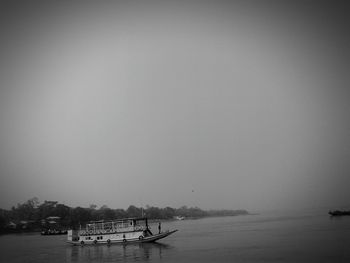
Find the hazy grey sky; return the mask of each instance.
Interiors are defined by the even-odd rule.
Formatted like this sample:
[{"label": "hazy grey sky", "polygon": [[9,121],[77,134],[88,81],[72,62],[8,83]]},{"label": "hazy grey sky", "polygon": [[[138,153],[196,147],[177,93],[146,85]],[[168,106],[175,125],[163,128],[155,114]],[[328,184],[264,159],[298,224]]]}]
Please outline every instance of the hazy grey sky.
[{"label": "hazy grey sky", "polygon": [[349,37],[346,1],[134,1],[56,2],[25,2],[1,6],[0,86],[0,207],[7,208],[35,196],[42,200],[55,200],[74,206],[107,205],[113,208],[126,208],[129,204],[179,207],[183,205],[211,208],[246,209],[251,210],[326,206],[333,208],[350,204],[350,152]]}]

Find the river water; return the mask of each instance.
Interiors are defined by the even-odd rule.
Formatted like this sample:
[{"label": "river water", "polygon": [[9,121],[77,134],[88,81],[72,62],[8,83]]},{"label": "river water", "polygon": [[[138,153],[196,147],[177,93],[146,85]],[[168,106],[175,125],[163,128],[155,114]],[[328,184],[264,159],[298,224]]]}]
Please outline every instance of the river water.
[{"label": "river water", "polygon": [[[172,221],[162,223],[162,229],[178,229],[179,231],[157,243],[120,245],[71,246],[65,243],[66,236],[41,236],[37,234],[28,234],[6,235],[0,236],[0,262],[8,263],[17,262],[138,262],[148,261],[153,262],[303,262],[350,262],[350,217],[331,218],[325,214],[308,215],[304,214],[294,215],[279,215],[261,214],[242,216],[207,218],[194,220]],[[154,225],[152,229],[156,231],[158,226]]]}]

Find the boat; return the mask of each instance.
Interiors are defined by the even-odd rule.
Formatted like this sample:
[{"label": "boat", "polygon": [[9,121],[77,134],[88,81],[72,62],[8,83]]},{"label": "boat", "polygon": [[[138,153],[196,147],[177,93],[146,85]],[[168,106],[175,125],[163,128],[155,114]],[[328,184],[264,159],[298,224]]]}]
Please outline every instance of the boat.
[{"label": "boat", "polygon": [[67,242],[73,245],[83,245],[112,244],[121,244],[138,243],[153,242],[166,237],[179,230],[171,230],[161,231],[159,222],[159,234],[154,234],[152,233],[148,224],[148,219],[144,217],[139,218],[130,218],[108,221],[94,221],[86,224],[85,228],[77,230],[68,230],[67,235]]},{"label": "boat", "polygon": [[350,215],[350,211],[344,211],[337,210],[333,211],[329,211],[329,214],[332,216],[339,216]]},{"label": "boat", "polygon": [[176,220],[183,220],[186,218],[182,216],[174,216],[173,218]]},{"label": "boat", "polygon": [[49,229],[45,229],[47,230],[42,230],[41,233],[41,235],[63,235],[67,234],[67,230],[63,230]]}]

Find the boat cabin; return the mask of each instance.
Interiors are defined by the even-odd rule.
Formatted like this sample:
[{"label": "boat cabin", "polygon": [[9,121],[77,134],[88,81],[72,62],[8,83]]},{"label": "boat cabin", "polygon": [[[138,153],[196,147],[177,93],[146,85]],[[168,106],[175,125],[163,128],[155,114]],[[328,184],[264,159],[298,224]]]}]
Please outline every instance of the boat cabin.
[{"label": "boat cabin", "polygon": [[126,219],[117,220],[111,221],[93,221],[87,224],[86,225],[85,229],[80,229],[80,232],[79,230],[81,236],[88,235],[95,235],[113,233],[133,232],[138,231],[149,231],[148,221],[147,218],[128,218]]}]

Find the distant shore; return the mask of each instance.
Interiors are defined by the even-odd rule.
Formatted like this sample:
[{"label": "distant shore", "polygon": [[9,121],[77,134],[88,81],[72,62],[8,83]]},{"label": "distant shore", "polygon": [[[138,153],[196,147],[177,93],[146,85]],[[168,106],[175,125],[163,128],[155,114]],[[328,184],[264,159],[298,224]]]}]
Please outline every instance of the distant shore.
[{"label": "distant shore", "polygon": [[97,209],[97,205],[91,205],[87,208],[79,207],[71,207],[61,204],[56,201],[45,201],[40,204],[37,198],[32,198],[24,203],[18,205],[10,210],[0,209],[0,233],[39,232],[46,229],[59,229],[78,228],[88,222],[100,220],[110,220],[123,218],[142,217],[146,217],[151,220],[178,220],[178,218],[189,219],[195,219],[207,217],[247,215],[250,214],[245,210],[203,210],[197,207],[191,207],[183,206],[179,208],[173,208],[169,207],[161,208],[147,205],[146,208],[130,205],[126,210],[122,209],[112,209],[104,205]]}]

